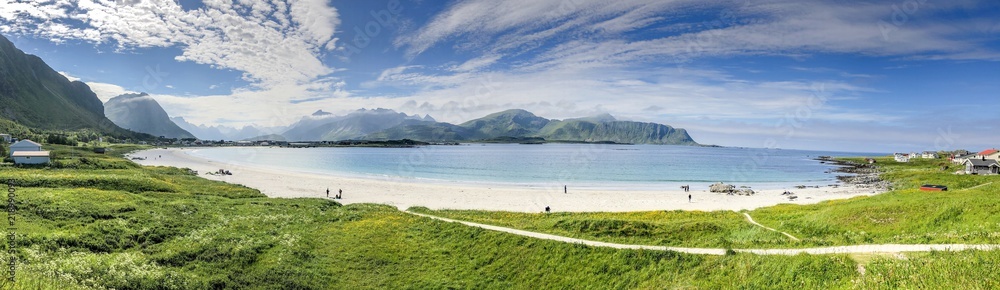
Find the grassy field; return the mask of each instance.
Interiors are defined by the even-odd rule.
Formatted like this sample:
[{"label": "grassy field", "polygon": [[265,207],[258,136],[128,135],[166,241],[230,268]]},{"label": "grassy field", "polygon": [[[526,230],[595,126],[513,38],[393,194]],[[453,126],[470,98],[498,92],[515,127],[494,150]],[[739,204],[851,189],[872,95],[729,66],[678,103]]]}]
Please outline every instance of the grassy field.
[{"label": "grassy field", "polygon": [[[1000,176],[954,175],[955,166],[946,171],[941,171],[940,164],[944,160],[920,160],[910,163],[896,163],[885,158],[880,163],[886,172],[882,178],[892,181],[896,190],[876,196],[801,206],[783,205],[755,210],[751,213],[757,221],[805,239],[809,243],[823,245],[898,243],[908,244],[931,243],[943,244],[952,243],[1000,243],[1000,182]],[[940,184],[949,186],[948,192],[925,192],[918,189],[921,184]]]},{"label": "grassy field", "polygon": [[[58,164],[47,168],[0,167],[0,180],[15,179],[19,183],[16,251],[19,261],[16,284],[0,278],[0,286],[5,289],[358,289],[653,289],[672,288],[703,289],[735,288],[750,289],[788,288],[801,289],[899,288],[997,288],[999,256],[991,252],[934,253],[914,255],[905,260],[881,257],[865,259],[865,275],[859,274],[857,258],[845,256],[760,256],[741,254],[722,256],[698,256],[670,252],[603,249],[521,237],[422,218],[379,205],[342,205],[323,199],[268,199],[253,189],[198,178],[184,169],[139,167],[114,156],[135,148],[116,148],[112,156],[95,155],[84,149],[57,147]],[[582,229],[600,230],[610,239],[625,241],[641,236],[684,235],[699,244],[746,243],[780,238],[736,222],[701,223],[697,221],[738,219],[735,213],[656,212],[652,213],[583,215],[557,226],[568,234]],[[690,220],[682,232],[663,232],[678,225],[638,222],[663,219]],[[735,233],[719,234],[716,229],[733,229]],[[591,223],[586,220],[616,220],[610,223]],[[0,267],[0,277],[8,276],[7,267]],[[499,220],[504,216],[492,212],[492,218]],[[4,238],[4,252],[11,247]]]},{"label": "grassy field", "polygon": [[410,208],[411,211],[429,214],[458,220],[469,221],[578,238],[628,244],[694,247],[729,248],[764,248],[786,247],[792,244],[790,239],[778,233],[766,230],[748,223],[742,214],[730,211],[710,212],[686,211],[667,211],[620,213],[528,213],[451,210],[432,211],[425,208]]},{"label": "grassy field", "polygon": [[[1000,185],[998,176],[954,175],[955,166],[943,172],[940,165],[947,160],[916,160],[910,163],[897,163],[884,157],[879,163],[885,172],[882,178],[892,181],[897,190],[875,196],[823,202],[811,205],[786,204],[748,211],[758,222],[803,239],[798,241],[750,225],[740,214],[733,212],[693,212],[671,211],[622,213],[564,213],[542,214],[449,210],[431,211],[421,207],[412,210],[455,219],[602,241],[636,244],[694,247],[739,248],[794,248],[824,246],[900,243],[905,244],[995,243],[1000,242]],[[922,192],[917,189],[921,184],[948,184],[950,192]]]}]

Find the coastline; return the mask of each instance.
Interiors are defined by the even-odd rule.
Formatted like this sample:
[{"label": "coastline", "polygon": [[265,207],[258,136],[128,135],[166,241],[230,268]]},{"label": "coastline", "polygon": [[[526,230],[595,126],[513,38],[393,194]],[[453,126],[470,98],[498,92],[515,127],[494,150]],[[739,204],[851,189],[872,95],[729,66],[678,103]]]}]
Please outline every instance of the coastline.
[{"label": "coastline", "polygon": [[[782,189],[771,189],[759,190],[755,196],[728,195],[700,190],[685,192],[679,189],[657,190],[572,189],[567,193],[563,193],[561,188],[551,188],[496,186],[485,184],[444,184],[358,178],[292,171],[240,164],[233,164],[213,161],[190,155],[180,148],[162,149],[158,148],[132,153],[126,157],[140,157],[146,160],[133,160],[142,165],[187,168],[198,171],[200,177],[252,187],[273,198],[326,198],[326,188],[330,188],[332,198],[340,189],[344,190],[343,198],[337,201],[345,204],[362,203],[387,204],[404,210],[410,207],[421,206],[433,209],[454,209],[529,212],[542,212],[547,205],[557,212],[620,212],[666,210],[691,210],[704,211],[727,210],[750,210],[784,203],[809,204],[829,200],[868,196],[881,192],[852,185],[826,186],[817,188],[791,189],[799,198],[791,202],[784,194]],[[234,175],[209,175],[205,173],[227,169]],[[689,193],[692,201],[687,202]]]}]

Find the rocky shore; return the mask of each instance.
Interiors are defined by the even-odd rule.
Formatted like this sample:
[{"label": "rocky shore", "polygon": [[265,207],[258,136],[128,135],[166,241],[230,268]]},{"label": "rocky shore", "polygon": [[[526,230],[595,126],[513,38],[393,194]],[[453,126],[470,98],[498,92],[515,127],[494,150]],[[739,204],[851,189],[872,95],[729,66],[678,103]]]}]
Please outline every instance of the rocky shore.
[{"label": "rocky shore", "polygon": [[833,171],[839,173],[845,173],[850,175],[838,175],[837,179],[845,184],[854,185],[860,188],[868,188],[880,191],[888,191],[892,189],[892,184],[880,178],[881,170],[875,163],[860,163],[852,161],[841,160],[826,156],[823,156],[816,159],[820,161],[837,166],[839,167]]}]

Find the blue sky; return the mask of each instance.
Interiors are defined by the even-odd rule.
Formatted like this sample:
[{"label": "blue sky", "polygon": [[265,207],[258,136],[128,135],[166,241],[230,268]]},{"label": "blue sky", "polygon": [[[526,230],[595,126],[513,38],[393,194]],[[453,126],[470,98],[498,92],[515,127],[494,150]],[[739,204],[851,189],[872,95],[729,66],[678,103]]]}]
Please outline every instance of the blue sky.
[{"label": "blue sky", "polygon": [[505,109],[522,108],[548,118],[565,118],[610,113],[622,119],[663,123],[687,129],[700,143],[749,147],[768,147],[877,152],[958,149],[978,150],[1000,146],[996,131],[1000,113],[1000,4],[994,1],[830,1],[808,0],[770,1],[634,0],[612,1],[570,0],[369,1],[283,0],[52,0],[42,1],[0,0],[0,32],[28,53],[39,55],[58,71],[88,83],[103,100],[125,92],[148,92],[173,116],[181,116],[195,124],[283,126],[317,110],[344,113],[361,108],[386,107],[411,114],[428,114],[442,121],[461,122]]}]

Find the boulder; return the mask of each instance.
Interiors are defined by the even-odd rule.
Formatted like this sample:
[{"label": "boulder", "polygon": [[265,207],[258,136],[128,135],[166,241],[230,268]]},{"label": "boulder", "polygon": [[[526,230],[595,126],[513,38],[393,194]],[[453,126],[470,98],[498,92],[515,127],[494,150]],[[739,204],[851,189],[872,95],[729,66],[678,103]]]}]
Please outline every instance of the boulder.
[{"label": "boulder", "polygon": [[720,182],[721,183],[712,184],[710,187],[710,192],[717,193],[732,193],[736,191],[736,187],[734,185],[724,184]]}]

